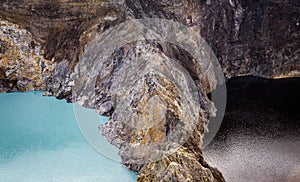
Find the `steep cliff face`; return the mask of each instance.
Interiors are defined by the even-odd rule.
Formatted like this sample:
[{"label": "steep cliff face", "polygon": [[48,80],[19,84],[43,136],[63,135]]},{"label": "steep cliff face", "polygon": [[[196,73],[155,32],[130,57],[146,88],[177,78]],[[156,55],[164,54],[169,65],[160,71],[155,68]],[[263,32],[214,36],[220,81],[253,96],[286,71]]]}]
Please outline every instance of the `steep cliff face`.
[{"label": "steep cliff face", "polygon": [[[132,170],[142,172],[138,181],[224,181],[220,172],[207,164],[203,158],[201,148],[203,135],[207,128],[207,118],[215,113],[214,105],[205,95],[217,86],[212,77],[205,75],[198,69],[191,55],[180,47],[162,41],[140,40],[116,47],[112,54],[104,58],[92,55],[98,51],[89,53],[93,41],[106,30],[130,19],[153,18],[169,19],[190,27],[207,41],[214,51],[227,78],[244,75],[253,75],[272,78],[300,76],[299,50],[300,4],[293,1],[259,1],[255,2],[234,0],[224,1],[153,1],[149,0],[103,1],[82,1],[60,0],[48,2],[40,1],[21,1],[4,2],[0,4],[1,15],[0,40],[0,92],[25,91],[33,89],[47,90],[47,94],[72,101],[72,97],[87,107],[97,109],[100,113],[111,117],[109,123],[102,127],[104,134],[110,142],[119,147],[123,163]],[[80,87],[89,81],[88,73],[78,71],[78,69],[89,70],[89,65],[80,65],[80,60],[94,56],[91,63],[101,65],[101,69],[91,77],[95,80],[92,90],[85,90]],[[188,131],[181,145],[174,147],[164,140],[174,130],[179,125],[183,131]],[[145,146],[156,150],[161,157],[156,160],[148,160],[147,152],[131,146]],[[176,69],[182,78],[173,78],[162,73],[171,72]],[[77,76],[84,76],[78,82]],[[162,34],[170,34],[166,29]],[[207,84],[207,79],[215,84]],[[156,64],[158,69],[153,69]]]},{"label": "steep cliff face", "polygon": [[[15,44],[10,47],[18,51],[22,49],[20,45],[26,43],[28,53],[36,48],[31,48],[29,40],[24,43],[26,37],[31,37],[32,41],[40,51],[38,55],[43,57],[44,60],[56,68],[49,70],[51,77],[47,79],[47,90],[62,98],[66,98],[70,95],[69,91],[65,92],[66,88],[70,88],[65,78],[69,78],[70,74],[74,68],[87,43],[91,41],[96,34],[102,32],[109,27],[114,25],[117,21],[122,19],[124,12],[122,4],[114,3],[107,1],[92,1],[88,2],[84,1],[60,0],[48,2],[38,1],[9,1],[1,2],[0,9],[1,13],[0,18],[7,21],[15,26],[14,30],[18,35],[21,32],[26,32],[30,35],[21,34],[22,38],[17,39],[13,36],[20,36],[11,34],[7,32],[1,35],[2,45],[11,44],[5,40],[15,39]],[[20,59],[13,52],[3,48],[1,55],[7,55],[12,59],[16,60]],[[5,23],[0,25],[2,30],[10,29]],[[1,62],[2,70],[9,66],[5,62]],[[13,80],[6,76],[5,79],[11,81]]]},{"label": "steep cliff face", "polygon": [[185,1],[170,1],[154,2],[150,0],[143,1],[133,0],[126,1],[132,13],[136,18],[149,17],[156,17],[172,19],[190,26],[195,26],[199,29],[200,33],[211,46],[216,54],[223,68],[226,77],[253,75],[272,78],[299,76],[299,31],[300,25],[299,2],[290,0],[288,1],[282,1],[278,0],[270,1],[259,0],[254,2],[245,0],[231,0],[227,1],[223,0],[213,1],[208,0],[196,1],[191,0]]},{"label": "steep cliff face", "polygon": [[[194,26],[211,46],[216,54],[222,66],[226,77],[253,75],[271,78],[294,77],[299,76],[299,40],[299,29],[300,25],[299,14],[299,3],[295,1],[260,1],[254,2],[237,0],[223,1],[165,1],[161,2],[129,0],[125,1],[73,1],[69,0],[48,2],[19,0],[2,2],[0,6],[1,18],[16,24],[21,28],[31,33],[36,44],[40,45],[44,59],[54,62],[59,62],[63,60],[68,60],[69,68],[73,69],[82,54],[87,43],[91,41],[95,35],[131,17],[137,18],[154,17],[170,19],[184,24],[188,26]],[[5,47],[5,43],[1,43],[2,47]]]}]

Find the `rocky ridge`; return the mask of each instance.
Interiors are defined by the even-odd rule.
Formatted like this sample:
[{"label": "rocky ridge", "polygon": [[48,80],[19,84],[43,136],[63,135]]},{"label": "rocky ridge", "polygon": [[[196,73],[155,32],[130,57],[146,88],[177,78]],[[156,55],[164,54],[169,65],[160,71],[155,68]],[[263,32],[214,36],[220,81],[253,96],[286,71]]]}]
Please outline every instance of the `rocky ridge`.
[{"label": "rocky ridge", "polygon": [[[173,20],[189,27],[193,27],[210,45],[216,54],[227,78],[246,75],[253,75],[272,78],[295,77],[300,75],[299,52],[299,3],[292,1],[263,1],[253,2],[233,0],[227,1],[172,1],[131,0],[121,1],[79,1],[65,0],[46,2],[20,1],[2,2],[0,6],[1,13],[0,42],[0,92],[19,91],[26,91],[34,89],[46,90],[48,95],[54,95],[59,98],[72,101],[73,87],[77,81],[73,75],[82,56],[86,53],[86,49],[96,37],[111,27],[132,18],[160,18]],[[134,171],[140,172],[139,181],[225,181],[220,172],[207,164],[203,158],[201,147],[203,135],[206,130],[208,116],[215,112],[214,107],[206,95],[215,86],[209,87],[200,81],[202,77],[201,73],[196,70],[190,55],[179,47],[163,42],[146,41],[133,42],[116,49],[112,55],[104,60],[99,59],[103,64],[103,69],[96,79],[94,98],[88,99],[83,104],[87,107],[97,109],[100,113],[111,117],[109,123],[103,127],[103,133],[112,143],[120,148],[120,154],[124,164]],[[180,111],[187,108],[185,96],[179,88],[169,77],[165,77],[158,72],[144,72],[138,77],[132,77],[134,85],[124,84],[125,90],[122,98],[114,97],[120,86],[114,87],[124,77],[126,72],[135,72],[141,69],[126,68],[126,63],[135,63],[136,55],[140,55],[139,60],[151,60],[147,65],[151,65],[156,62],[167,62],[174,65],[170,68],[180,67],[183,78],[189,81],[197,91],[196,99],[190,106],[200,110],[192,112],[198,119],[192,121],[185,118]],[[144,156],[136,156],[135,150],[132,150],[131,145],[146,145],[156,142],[162,141],[169,132],[173,130],[181,122],[183,127],[195,126],[193,132],[189,133],[188,138],[170,154],[156,161],[147,161]],[[75,92],[81,96],[76,98],[80,100],[90,93]],[[149,109],[154,113],[157,118],[149,118]],[[127,114],[138,120],[128,120]],[[161,112],[161,108],[165,108],[165,112]],[[157,127],[153,126],[154,121]],[[139,62],[136,66],[141,66]]]}]

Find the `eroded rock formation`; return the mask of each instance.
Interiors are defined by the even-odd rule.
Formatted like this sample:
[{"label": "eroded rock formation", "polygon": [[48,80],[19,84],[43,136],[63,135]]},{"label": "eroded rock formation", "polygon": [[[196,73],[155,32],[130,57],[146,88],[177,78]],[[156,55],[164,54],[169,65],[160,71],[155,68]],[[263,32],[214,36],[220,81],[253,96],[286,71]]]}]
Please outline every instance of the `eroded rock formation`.
[{"label": "eroded rock formation", "polygon": [[[173,20],[193,29],[207,41],[216,54],[227,78],[244,75],[253,75],[272,78],[300,76],[299,50],[300,4],[294,1],[262,1],[252,2],[244,0],[214,1],[178,1],[174,0],[160,1],[144,0],[108,1],[83,1],[61,0],[45,2],[41,1],[19,0],[1,2],[0,7],[1,14],[0,41],[0,92],[27,91],[33,89],[47,90],[47,94],[72,101],[73,88],[76,83],[76,69],[80,68],[80,60],[86,56],[87,49],[94,40],[106,30],[130,19],[159,18]],[[215,113],[214,106],[205,95],[216,86],[204,84],[202,73],[197,70],[192,57],[187,51],[165,42],[143,40],[129,43],[116,48],[112,54],[104,59],[98,58],[92,59],[100,64],[102,68],[96,77],[93,98],[89,98],[91,93],[80,90],[74,98],[81,101],[83,105],[96,109],[102,114],[111,116],[109,123],[103,127],[103,132],[109,141],[120,148],[120,155],[124,164],[134,171],[141,172],[138,181],[225,181],[221,173],[207,164],[202,156],[201,146],[203,135],[206,130],[208,116]],[[159,143],[152,147],[166,152],[168,142],[159,144],[179,122],[184,130],[188,127],[195,126],[186,139],[169,154],[156,161],[147,161],[145,155],[138,156],[131,146],[148,145],[154,142]],[[188,88],[194,91],[183,92],[180,88],[181,81],[176,85],[170,77],[164,77],[162,69],[151,70],[154,64],[166,63],[157,67],[165,70],[169,65],[171,70],[178,67],[183,79],[189,83]],[[191,121],[182,110],[186,110],[194,117]],[[127,73],[140,73],[136,76],[126,78]],[[145,61],[145,65],[134,61],[138,58]],[[149,114],[156,117],[150,119]],[[193,101],[187,97],[194,97]]]},{"label": "eroded rock formation", "polygon": [[35,89],[46,89],[46,80],[53,68],[51,67],[52,63],[48,60],[43,58],[43,51],[39,43],[34,40],[31,33],[21,28],[17,25],[6,21],[1,21],[0,33],[1,37],[0,42],[1,48],[0,57],[1,55],[0,70],[0,92],[19,91],[27,91]]}]

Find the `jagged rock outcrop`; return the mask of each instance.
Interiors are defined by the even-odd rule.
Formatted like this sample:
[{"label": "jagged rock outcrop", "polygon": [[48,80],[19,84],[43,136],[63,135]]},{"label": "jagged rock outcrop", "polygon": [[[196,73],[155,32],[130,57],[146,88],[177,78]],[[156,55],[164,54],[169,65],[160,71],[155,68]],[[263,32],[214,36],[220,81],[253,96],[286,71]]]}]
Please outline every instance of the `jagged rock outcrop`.
[{"label": "jagged rock outcrop", "polygon": [[[207,41],[214,51],[227,78],[236,76],[249,75],[273,78],[290,77],[300,76],[299,28],[300,24],[299,13],[300,3],[293,1],[264,1],[252,2],[244,0],[192,1],[194,0],[182,1],[170,0],[164,1],[140,0],[112,1],[85,1],[59,0],[46,2],[42,1],[19,0],[0,2],[1,15],[0,40],[0,91],[25,91],[33,89],[47,90],[47,94],[52,95],[72,101],[73,88],[76,83],[76,78],[74,74],[79,66],[81,58],[86,54],[87,48],[95,38],[109,28],[131,19],[152,18],[162,18],[172,20],[192,28]],[[142,172],[138,181],[224,181],[221,173],[207,164],[203,159],[201,148],[202,140],[207,124],[207,117],[215,112],[213,105],[206,96],[215,86],[210,87],[201,81],[203,75],[196,69],[192,61],[193,57],[185,50],[165,42],[158,42],[145,40],[130,43],[116,49],[111,56],[104,59],[93,59],[102,63],[101,72],[96,77],[94,98],[88,98],[90,92],[76,91],[75,99],[83,101],[84,105],[98,110],[102,114],[111,116],[110,122],[103,128],[103,132],[112,143],[120,148],[120,154],[124,164],[132,170]],[[167,133],[173,130],[178,123],[182,123],[182,128],[195,126],[193,132],[189,133],[188,138],[170,154],[156,161],[147,161],[145,156],[136,156],[135,150],[129,146],[146,145],[163,140]],[[138,58],[147,61],[148,66],[158,62],[165,62],[172,66],[170,70],[178,67],[183,76],[190,84],[188,88],[198,91],[195,96],[188,91],[184,92],[168,77],[164,77],[161,70],[151,71],[134,62],[136,55],[142,55]],[[132,86],[125,79],[127,72],[139,72],[139,76],[133,76]],[[187,118],[182,109],[186,109],[198,118],[192,121]],[[187,99],[185,94],[191,94],[196,100]],[[150,109],[156,118],[148,118]],[[192,112],[188,109],[195,107],[200,110]],[[168,146],[164,144],[153,147],[163,148]],[[131,67],[125,67],[129,63],[134,65]],[[124,91],[119,90],[124,83]],[[129,119],[128,115],[138,120]]]},{"label": "jagged rock outcrop", "polygon": [[[102,111],[108,103],[112,103],[103,114],[112,113],[110,121],[102,127],[103,133],[109,141],[120,149],[119,153],[122,159],[122,163],[134,171],[142,173],[138,181],[166,181],[177,178],[182,180],[186,177],[191,181],[223,181],[222,175],[216,170],[208,166],[201,156],[201,149],[203,134],[206,130],[207,117],[215,112],[214,106],[205,95],[203,90],[195,84],[191,76],[179,62],[167,56],[162,50],[155,47],[158,43],[147,40],[132,42],[118,49],[110,56],[106,58],[101,56],[101,46],[106,40],[94,43],[87,50],[78,66],[79,71],[76,75],[74,91],[75,101],[81,103],[87,107],[92,107],[98,110]],[[131,27],[124,25],[121,30]],[[156,169],[160,169],[158,173],[153,173]],[[87,71],[92,76],[86,76]],[[166,44],[160,46],[166,48]]]},{"label": "jagged rock outcrop", "polygon": [[6,21],[1,21],[0,32],[1,37],[0,40],[0,92],[25,91],[36,89],[46,89],[46,81],[48,77],[50,77],[49,73],[53,70],[52,63],[48,60],[44,59],[43,55],[43,51],[39,43],[35,41],[31,33],[21,28],[17,25]]}]

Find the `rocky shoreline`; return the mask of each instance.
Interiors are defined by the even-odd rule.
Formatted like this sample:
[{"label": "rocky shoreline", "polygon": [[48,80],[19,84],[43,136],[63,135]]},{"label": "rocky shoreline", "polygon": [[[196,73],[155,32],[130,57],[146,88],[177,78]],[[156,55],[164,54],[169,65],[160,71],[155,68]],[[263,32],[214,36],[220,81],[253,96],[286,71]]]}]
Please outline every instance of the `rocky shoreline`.
[{"label": "rocky shoreline", "polygon": [[[112,27],[130,19],[157,18],[173,20],[193,29],[206,40],[216,54],[226,78],[248,75],[272,78],[300,77],[300,55],[299,44],[296,40],[300,39],[299,24],[299,11],[300,5],[292,1],[260,1],[256,4],[246,1],[163,1],[159,2],[130,0],[126,1],[73,1],[69,0],[45,2],[21,1],[3,2],[0,5],[1,14],[0,41],[0,92],[10,92],[35,90],[45,90],[47,95],[53,95],[60,99],[65,99],[70,102],[74,101],[74,86],[76,82],[74,75],[82,57],[86,54],[88,48],[96,37]],[[201,82],[203,76],[193,63],[191,55],[178,47],[167,43],[144,40],[129,43],[115,50],[107,59],[103,60],[99,58],[95,60],[102,64],[102,69],[95,77],[94,98],[83,99],[83,105],[98,110],[100,114],[110,116],[110,121],[103,129],[104,134],[110,142],[119,147],[123,164],[127,166],[132,170],[140,173],[138,181],[224,181],[222,174],[216,169],[209,166],[203,158],[201,146],[203,136],[207,128],[208,116],[215,114],[214,105],[206,95],[215,87]],[[136,159],[137,163],[132,160],[136,153],[127,147],[133,145],[149,145],[154,141],[160,141],[182,121],[183,128],[196,125],[189,138],[173,153],[157,161],[145,162],[145,156]],[[195,101],[184,98],[188,92],[182,92],[169,78],[159,74],[160,72],[149,72],[139,63],[135,65],[137,57],[141,60],[150,60],[149,65],[159,62],[168,62],[174,69],[178,63],[184,79],[189,81],[197,91]],[[187,100],[191,108],[198,108],[192,114],[197,118],[196,122],[190,122],[181,111],[187,108]],[[153,111],[158,118],[151,118],[158,126],[149,126],[147,130],[131,127],[139,124],[143,126],[149,124],[149,109]],[[123,81],[127,73],[143,70],[142,78],[133,76],[133,85]],[[90,92],[76,92],[75,101],[89,96]],[[116,98],[115,94],[124,86],[123,96]],[[127,120],[128,114],[139,119],[135,121]],[[165,113],[160,113],[158,109],[165,107]],[[133,64],[132,67],[126,67],[127,63]],[[119,99],[126,102],[118,103]]]}]

